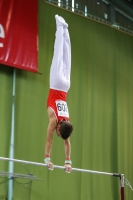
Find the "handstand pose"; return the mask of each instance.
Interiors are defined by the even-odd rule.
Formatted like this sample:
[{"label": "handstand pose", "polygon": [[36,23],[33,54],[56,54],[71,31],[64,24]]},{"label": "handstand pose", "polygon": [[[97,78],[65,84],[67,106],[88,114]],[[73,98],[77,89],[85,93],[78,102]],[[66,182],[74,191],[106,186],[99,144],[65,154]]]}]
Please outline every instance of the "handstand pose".
[{"label": "handstand pose", "polygon": [[51,161],[50,156],[52,145],[52,140],[54,131],[56,131],[56,134],[63,139],[64,139],[64,146],[66,159],[65,160],[65,168],[66,172],[71,172],[72,168],[71,165],[71,161],[70,157],[71,151],[70,136],[73,130],[73,126],[72,125],[69,121],[69,113],[66,101],[67,93],[70,87],[70,83],[71,61],[71,46],[69,34],[68,29],[68,25],[63,18],[57,15],[55,15],[56,25],[57,26],[55,42],[54,47],[54,53],[51,67],[50,72],[50,88],[47,103],[49,122],[47,129],[47,133],[45,149],[45,157],[44,162],[48,165],[48,169],[53,169],[54,167],[53,163]]}]

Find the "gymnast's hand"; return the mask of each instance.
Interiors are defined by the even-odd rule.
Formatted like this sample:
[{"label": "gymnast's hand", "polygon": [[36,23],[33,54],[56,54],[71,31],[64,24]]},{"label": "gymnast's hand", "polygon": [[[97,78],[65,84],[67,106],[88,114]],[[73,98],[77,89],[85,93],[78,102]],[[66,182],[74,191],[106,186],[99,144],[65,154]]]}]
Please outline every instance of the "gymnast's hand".
[{"label": "gymnast's hand", "polygon": [[65,171],[66,173],[70,173],[72,170],[72,168],[70,164],[66,164],[64,165],[65,167]]},{"label": "gymnast's hand", "polygon": [[53,170],[54,168],[54,166],[52,162],[50,161],[49,161],[46,163],[49,170]]}]

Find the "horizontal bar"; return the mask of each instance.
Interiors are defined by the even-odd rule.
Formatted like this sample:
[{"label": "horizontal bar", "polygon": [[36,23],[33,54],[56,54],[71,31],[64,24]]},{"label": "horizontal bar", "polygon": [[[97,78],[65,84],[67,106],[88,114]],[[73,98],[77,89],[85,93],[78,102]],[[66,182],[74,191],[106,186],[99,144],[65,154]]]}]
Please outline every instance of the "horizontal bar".
[{"label": "horizontal bar", "polygon": [[[30,161],[20,160],[16,159],[12,159],[3,157],[0,157],[0,160],[9,161],[20,163],[32,165],[47,167],[47,164],[34,162]],[[121,175],[116,173],[112,173],[104,172],[89,170],[86,169],[72,168],[72,171],[84,172],[96,174],[108,175],[109,176],[121,177]],[[63,166],[54,165],[54,168],[62,169],[65,170],[65,167]]]}]

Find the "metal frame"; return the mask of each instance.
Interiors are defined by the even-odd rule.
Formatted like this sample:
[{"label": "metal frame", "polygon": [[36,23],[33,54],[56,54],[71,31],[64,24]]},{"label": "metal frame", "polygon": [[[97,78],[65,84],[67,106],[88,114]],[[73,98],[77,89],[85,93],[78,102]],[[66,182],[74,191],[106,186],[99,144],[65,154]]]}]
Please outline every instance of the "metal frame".
[{"label": "metal frame", "polygon": [[41,180],[42,182],[43,179],[38,178],[32,174],[27,174],[13,173],[6,172],[0,171],[0,177],[7,177],[11,179],[14,178],[21,178],[33,180]]}]

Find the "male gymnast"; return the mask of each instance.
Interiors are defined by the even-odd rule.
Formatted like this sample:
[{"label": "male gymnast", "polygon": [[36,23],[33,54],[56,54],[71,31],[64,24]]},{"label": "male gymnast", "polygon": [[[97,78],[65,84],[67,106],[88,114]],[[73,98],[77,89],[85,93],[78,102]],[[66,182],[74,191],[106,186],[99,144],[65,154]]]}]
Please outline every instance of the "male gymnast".
[{"label": "male gymnast", "polygon": [[45,157],[44,161],[47,165],[49,170],[53,170],[54,166],[52,162],[51,163],[50,154],[51,152],[53,135],[54,131],[56,132],[57,136],[58,136],[64,140],[65,160],[65,172],[70,173],[72,169],[71,164],[72,166],[71,158],[70,160],[71,151],[70,136],[73,130],[73,126],[72,125],[69,121],[69,113],[67,103],[66,101],[67,93],[70,87],[70,83],[71,63],[71,47],[70,38],[68,30],[68,25],[63,18],[57,15],[55,15],[56,25],[57,28],[56,31],[54,49],[54,53],[52,62],[50,70],[50,87],[49,94],[47,102],[47,107],[49,122],[47,129],[46,143],[45,148]]}]

